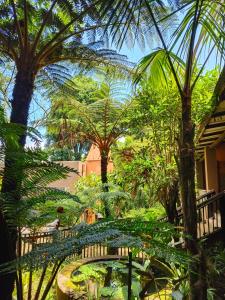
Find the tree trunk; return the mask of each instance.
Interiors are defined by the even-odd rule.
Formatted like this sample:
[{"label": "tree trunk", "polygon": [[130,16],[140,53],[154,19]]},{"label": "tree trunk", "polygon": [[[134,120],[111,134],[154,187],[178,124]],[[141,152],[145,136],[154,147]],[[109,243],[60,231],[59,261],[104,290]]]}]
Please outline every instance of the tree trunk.
[{"label": "tree trunk", "polygon": [[165,203],[163,203],[165,207],[166,212],[168,219],[168,220],[171,224],[178,225],[177,202],[178,204],[179,199],[179,195],[178,180],[175,179],[170,186],[167,187],[165,198]]},{"label": "tree trunk", "polygon": [[[109,191],[108,184],[107,186],[108,182],[107,170],[108,164],[108,156],[109,152],[104,150],[103,150],[99,152],[101,152],[101,181],[103,186],[103,190],[104,192],[108,192]],[[110,211],[109,205],[107,199],[104,200],[105,214],[105,218],[110,217],[111,214]]]},{"label": "tree trunk", "polygon": [[110,287],[112,278],[112,271],[113,271],[112,267],[107,267],[106,269],[107,273],[105,275],[104,283],[104,287]]},{"label": "tree trunk", "polygon": [[131,300],[132,298],[132,252],[129,251],[128,256],[128,300]]},{"label": "tree trunk", "polygon": [[[198,259],[199,250],[197,244],[197,215],[196,204],[195,181],[195,170],[194,147],[194,127],[191,118],[191,96],[188,96],[186,92],[186,94],[182,99],[182,121],[181,128],[180,153],[180,172],[181,194],[182,207],[183,211],[184,227],[184,232],[187,237],[185,239],[185,246],[188,251],[193,258],[190,264],[190,299],[195,300],[200,300],[207,299],[206,292],[207,294],[207,288],[202,286],[205,284],[203,282],[199,283],[199,278],[201,278],[200,269],[200,262],[195,260],[195,258]],[[202,291],[205,289],[205,292]]]},{"label": "tree trunk", "polygon": [[[22,154],[26,141],[26,127],[28,123],[28,117],[29,109],[34,87],[34,75],[28,72],[22,71],[17,72],[16,80],[13,92],[12,108],[11,112],[10,123],[16,123],[24,126],[24,129],[19,137],[19,147],[7,145],[5,153],[5,163],[4,174],[2,184],[2,193],[10,193],[12,201],[18,202],[20,198],[19,192],[21,175],[22,170],[16,168],[18,156],[16,157],[20,150]],[[3,213],[1,208],[0,215],[0,246],[0,264],[8,262],[16,258],[17,226],[8,226],[7,221],[7,215]],[[0,275],[0,299],[11,300],[16,276],[16,272],[5,275]]]}]

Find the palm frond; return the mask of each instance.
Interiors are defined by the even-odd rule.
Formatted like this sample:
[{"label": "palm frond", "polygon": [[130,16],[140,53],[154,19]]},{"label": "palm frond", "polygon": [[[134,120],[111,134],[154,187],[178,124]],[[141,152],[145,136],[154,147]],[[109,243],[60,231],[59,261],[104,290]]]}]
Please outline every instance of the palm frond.
[{"label": "palm frond", "polygon": [[[168,78],[170,81],[172,77],[172,73],[170,65],[166,51],[163,49],[159,49],[155,51],[154,51],[142,59],[137,68],[135,78],[134,77],[135,83],[138,83],[144,76],[148,80],[152,82],[156,85],[160,85],[167,86],[168,82]],[[184,73],[185,65],[183,61],[174,53],[170,52],[169,54],[176,69],[180,79],[181,81],[182,76]]]},{"label": "palm frond", "polygon": [[153,255],[159,258],[167,259],[167,262],[174,261],[181,263],[187,263],[189,258],[183,251],[174,248],[168,245],[167,243],[175,233],[173,228],[167,224],[155,222],[144,222],[138,219],[123,219],[121,220],[96,223],[92,225],[81,224],[74,226],[71,230],[72,237],[62,238],[59,233],[55,235],[54,243],[50,244],[39,245],[31,252],[15,262],[1,267],[1,272],[6,271],[10,271],[16,264],[18,268],[28,269],[29,268],[36,269],[62,259],[71,255],[78,254],[83,247],[98,244],[104,244],[110,246],[137,248],[152,256]]}]

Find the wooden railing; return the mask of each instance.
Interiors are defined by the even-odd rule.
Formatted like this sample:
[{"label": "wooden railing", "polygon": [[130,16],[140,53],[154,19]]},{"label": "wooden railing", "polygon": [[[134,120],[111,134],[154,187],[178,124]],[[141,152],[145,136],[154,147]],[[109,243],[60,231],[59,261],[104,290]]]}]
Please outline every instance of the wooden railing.
[{"label": "wooden railing", "polygon": [[[223,229],[225,233],[225,192],[220,193],[215,195],[215,192],[210,192],[198,198],[197,203],[197,233],[199,239],[207,237]],[[40,232],[32,234],[21,234],[21,256],[31,251],[34,245],[52,242],[54,237],[54,232]],[[85,247],[82,251],[82,257],[94,257],[104,255],[108,253],[107,247],[103,245],[96,245]],[[177,222],[177,226],[183,227],[183,213],[181,209],[178,212]],[[62,237],[67,237],[72,235],[72,232],[68,229],[65,229],[57,231]],[[118,255],[127,255],[129,248],[118,248]],[[165,217],[160,219],[160,221],[167,221],[167,217]]]},{"label": "wooden railing", "polygon": [[60,234],[61,237],[67,237],[72,236],[72,232],[68,229],[70,228],[66,228],[60,230],[48,232],[37,232],[31,233],[21,234],[21,248],[19,252],[21,253],[21,256],[31,251],[35,245],[40,244],[50,243],[52,242],[54,238],[54,234]]},{"label": "wooden railing", "polygon": [[[199,239],[204,238],[221,230],[225,228],[224,212],[225,210],[225,192],[222,192],[216,195],[213,191],[204,195],[197,199],[197,203],[196,207],[197,211],[197,234]],[[181,209],[179,209],[177,219],[177,226],[183,227],[183,213]],[[166,221],[168,217],[165,217],[159,220],[162,221]]]},{"label": "wooden railing", "polygon": [[208,191],[207,193],[202,194],[202,195],[197,197],[196,200],[196,204],[197,206],[205,202],[210,199],[210,198],[216,194],[214,190],[210,190],[212,191]]},{"label": "wooden railing", "polygon": [[[22,256],[27,253],[31,251],[34,246],[42,244],[52,242],[54,238],[54,234],[52,233],[37,233],[34,235],[26,234],[22,235],[22,241],[21,254]],[[86,246],[84,247],[80,255],[81,258],[91,258],[108,255],[112,249],[103,244],[94,244],[96,245]],[[115,249],[115,254],[121,256],[128,256],[129,248],[127,247],[120,247]],[[72,235],[70,230],[68,229],[64,229],[59,232],[62,236],[63,237],[67,237]],[[143,252],[139,252],[136,257],[137,257],[144,260],[144,258],[145,254]]]},{"label": "wooden railing", "polygon": [[198,224],[197,222],[198,237],[201,238],[216,232],[216,231],[221,230],[223,226],[222,221],[222,209],[224,204],[225,196],[224,192],[213,196],[204,202],[198,205],[197,208],[197,212]]},{"label": "wooden railing", "polygon": [[[108,255],[112,255],[112,253],[110,251],[113,249],[101,244],[97,244],[92,246],[86,246],[82,251],[82,255],[81,253],[82,258],[91,258],[104,256]],[[128,256],[128,254],[130,250],[128,247],[118,247],[120,248],[115,248],[115,253],[113,254],[120,256]],[[137,258],[145,260],[144,259],[145,257],[145,253],[141,252],[138,252],[136,256]]]},{"label": "wooden railing", "polygon": [[[215,191],[214,190],[210,191],[198,197],[197,196],[196,203],[197,208],[198,206],[204,204],[202,203],[207,203],[207,202],[211,197],[215,195]],[[182,207],[180,206],[176,208],[178,209],[177,210],[178,218],[182,215]],[[166,222],[168,221],[168,217],[166,216],[159,218],[159,221]]]}]

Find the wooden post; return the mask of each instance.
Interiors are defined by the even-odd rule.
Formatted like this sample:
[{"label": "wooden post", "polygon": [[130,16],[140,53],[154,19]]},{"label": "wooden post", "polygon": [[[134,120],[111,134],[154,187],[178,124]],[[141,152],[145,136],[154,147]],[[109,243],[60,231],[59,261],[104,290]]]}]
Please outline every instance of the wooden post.
[{"label": "wooden post", "polygon": [[[221,226],[223,234],[224,237],[225,232],[225,192],[223,192],[223,194],[221,198],[220,199],[219,205],[220,207],[221,222]],[[225,238],[224,238],[223,242],[225,245]]]},{"label": "wooden post", "polygon": [[215,190],[217,193],[219,190],[218,181],[219,183],[218,176],[218,170],[216,156],[216,151],[214,147],[213,149],[206,146],[204,150],[205,168],[205,172],[206,178],[205,176],[206,182],[206,188],[209,192],[209,190]]},{"label": "wooden post", "polygon": [[128,300],[131,300],[132,294],[132,252],[129,251],[128,256]]}]

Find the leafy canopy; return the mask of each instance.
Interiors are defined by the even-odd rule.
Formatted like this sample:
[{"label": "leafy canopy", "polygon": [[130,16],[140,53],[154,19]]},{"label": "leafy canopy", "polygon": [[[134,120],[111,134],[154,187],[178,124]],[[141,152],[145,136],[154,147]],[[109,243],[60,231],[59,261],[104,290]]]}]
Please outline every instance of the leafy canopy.
[{"label": "leafy canopy", "polygon": [[[124,103],[113,98],[112,95],[112,90],[111,86],[105,83],[101,83],[98,88],[91,95],[89,102],[91,103],[80,102],[76,99],[76,95],[72,97],[61,96],[55,99],[53,99],[51,111],[50,121],[47,121],[48,131],[56,135],[59,142],[65,145],[73,145],[78,141],[88,141],[98,146],[99,150],[108,153],[111,146],[119,137],[125,133],[126,129],[126,121],[125,117],[128,109],[129,109],[129,103]],[[59,121],[59,115],[61,118]]]}]

